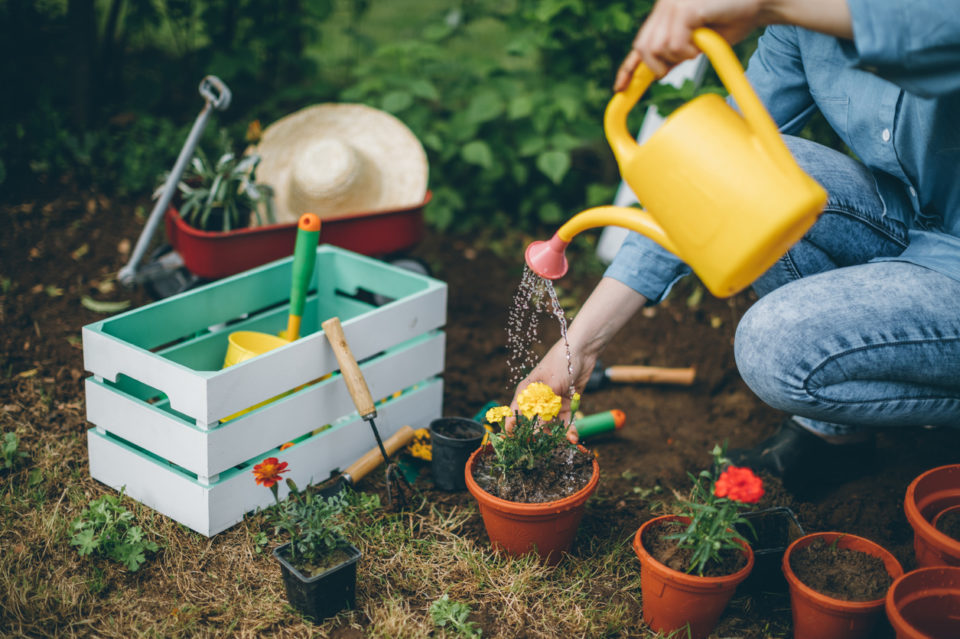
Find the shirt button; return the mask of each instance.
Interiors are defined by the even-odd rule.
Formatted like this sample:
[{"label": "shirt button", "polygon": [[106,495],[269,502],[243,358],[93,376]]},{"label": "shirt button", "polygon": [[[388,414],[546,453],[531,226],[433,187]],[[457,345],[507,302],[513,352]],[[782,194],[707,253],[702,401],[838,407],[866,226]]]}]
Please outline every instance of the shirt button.
[{"label": "shirt button", "polygon": [[909,191],[912,197],[916,197],[917,193],[915,188],[913,186],[909,186]]},{"label": "shirt button", "polygon": [[889,128],[884,128],[881,134],[881,137],[884,142],[888,142],[890,140],[891,134]]}]

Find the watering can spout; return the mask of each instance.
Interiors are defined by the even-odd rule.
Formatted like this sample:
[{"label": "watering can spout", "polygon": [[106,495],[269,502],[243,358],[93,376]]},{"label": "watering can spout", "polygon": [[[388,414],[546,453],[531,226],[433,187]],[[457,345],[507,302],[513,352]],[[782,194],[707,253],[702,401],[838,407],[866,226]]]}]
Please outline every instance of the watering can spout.
[{"label": "watering can spout", "polygon": [[575,236],[588,229],[606,226],[620,226],[637,232],[653,240],[671,252],[676,252],[675,246],[648,212],[642,209],[616,206],[602,206],[588,209],[574,216],[563,225],[549,241],[535,241],[528,246],[525,253],[526,263],[533,272],[545,279],[555,280],[564,276],[568,269],[568,262],[563,252]]}]

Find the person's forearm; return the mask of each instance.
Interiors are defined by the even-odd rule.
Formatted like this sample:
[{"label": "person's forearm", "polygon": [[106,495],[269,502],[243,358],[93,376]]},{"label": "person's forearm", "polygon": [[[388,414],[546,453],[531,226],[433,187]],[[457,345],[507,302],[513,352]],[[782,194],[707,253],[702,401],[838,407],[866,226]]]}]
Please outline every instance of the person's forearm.
[{"label": "person's forearm", "polygon": [[600,281],[575,317],[569,328],[567,337],[571,351],[597,356],[620,330],[646,302],[646,298],[621,282],[606,276]]},{"label": "person's forearm", "polygon": [[760,22],[764,24],[786,24],[798,26],[825,34],[847,39],[853,39],[852,20],[846,0],[761,0]]}]

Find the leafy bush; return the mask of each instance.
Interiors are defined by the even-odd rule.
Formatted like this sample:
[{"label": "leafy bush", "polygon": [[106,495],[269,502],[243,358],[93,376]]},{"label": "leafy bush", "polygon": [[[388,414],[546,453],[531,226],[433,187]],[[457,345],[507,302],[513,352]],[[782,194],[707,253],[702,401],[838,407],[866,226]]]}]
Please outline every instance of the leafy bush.
[{"label": "leafy bush", "polygon": [[[603,139],[602,116],[616,67],[651,2],[590,3],[583,0],[517,0],[515,9],[494,2],[473,2],[435,16],[416,39],[383,43],[357,65],[355,83],[341,94],[343,101],[362,101],[392,112],[409,125],[422,140],[430,158],[434,199],[427,211],[427,220],[439,229],[473,230],[480,226],[533,228],[559,223],[586,206],[610,202],[619,175]],[[490,51],[490,33],[507,41],[505,49]]]},{"label": "leafy bush", "polygon": [[136,571],[146,560],[146,552],[155,552],[159,549],[156,543],[146,538],[141,528],[133,524],[133,514],[120,505],[122,490],[120,495],[106,494],[92,501],[71,524],[72,536],[70,544],[78,547],[78,551],[81,556],[95,554],[106,557],[123,564],[129,571]]}]

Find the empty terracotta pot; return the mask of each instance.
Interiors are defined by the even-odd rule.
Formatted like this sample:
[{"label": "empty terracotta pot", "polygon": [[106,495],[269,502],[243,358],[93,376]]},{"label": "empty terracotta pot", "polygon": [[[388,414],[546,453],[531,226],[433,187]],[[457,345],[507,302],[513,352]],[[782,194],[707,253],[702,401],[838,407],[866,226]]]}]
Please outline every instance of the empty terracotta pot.
[{"label": "empty terracotta pot", "polygon": [[927,471],[915,478],[907,488],[904,504],[906,517],[914,532],[914,547],[918,567],[945,565],[960,566],[960,542],[937,530],[932,523],[935,517],[942,511],[952,506],[960,505],[960,463],[935,468]]},{"label": "empty terracotta pot", "polygon": [[960,567],[936,566],[917,569],[896,579],[887,593],[885,604],[887,616],[896,633],[897,639],[954,639],[960,636]]},{"label": "empty terracotta pot", "polygon": [[[633,548],[641,563],[641,595],[644,621],[655,631],[667,634],[680,630],[677,636],[692,639],[702,639],[708,636],[717,624],[724,610],[735,593],[737,586],[748,577],[754,565],[754,552],[748,545],[742,544],[747,558],[746,566],[733,574],[716,577],[703,577],[674,570],[654,559],[643,545],[643,535],[649,529],[665,521],[674,520],[689,523],[690,519],[674,515],[665,515],[646,521],[634,535]],[[682,630],[689,625],[689,632]]]},{"label": "empty terracotta pot", "polygon": [[799,580],[790,565],[791,554],[819,540],[827,544],[835,544],[840,548],[864,552],[881,559],[889,575],[894,579],[903,574],[902,566],[890,552],[874,542],[859,536],[836,532],[810,533],[794,541],[783,555],[782,568],[789,587],[792,611],[794,639],[860,639],[870,637],[877,624],[883,617],[884,597],[869,601],[848,601],[831,597],[816,591]]},{"label": "empty terracotta pot", "polygon": [[484,524],[492,545],[512,555],[521,555],[535,551],[543,562],[553,565],[559,562],[563,553],[571,548],[587,501],[596,489],[599,481],[599,466],[597,460],[593,458],[593,470],[591,478],[586,486],[570,496],[555,501],[540,503],[513,502],[496,497],[481,489],[473,477],[473,467],[479,455],[493,454],[492,447],[488,444],[471,453],[465,469],[465,482],[468,490],[477,501]]}]

